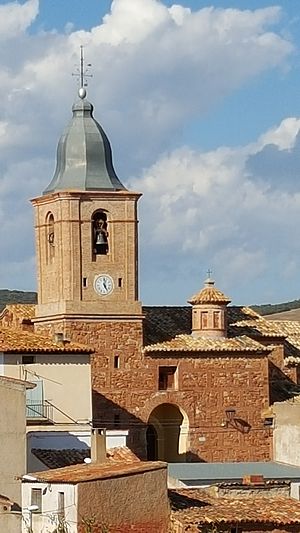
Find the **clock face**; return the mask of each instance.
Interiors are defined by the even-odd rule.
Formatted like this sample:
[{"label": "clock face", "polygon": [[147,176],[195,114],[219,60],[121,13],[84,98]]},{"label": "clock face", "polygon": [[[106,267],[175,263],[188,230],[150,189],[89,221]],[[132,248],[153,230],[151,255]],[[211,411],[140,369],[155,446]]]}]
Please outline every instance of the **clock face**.
[{"label": "clock face", "polygon": [[113,279],[107,274],[103,274],[96,276],[94,280],[94,290],[100,295],[106,296],[107,295],[111,294],[114,288],[114,286]]}]

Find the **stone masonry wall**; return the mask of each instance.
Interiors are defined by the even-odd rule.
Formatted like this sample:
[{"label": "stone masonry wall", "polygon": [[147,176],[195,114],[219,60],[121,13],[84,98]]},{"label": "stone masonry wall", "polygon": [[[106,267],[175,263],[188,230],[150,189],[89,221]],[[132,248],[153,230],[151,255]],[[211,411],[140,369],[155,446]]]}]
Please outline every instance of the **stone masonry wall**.
[{"label": "stone masonry wall", "polygon": [[94,522],[92,532],[123,533],[134,531],[141,533],[166,533],[168,527],[170,510],[167,491],[167,474],[166,467],[157,467],[156,470],[131,473],[91,482],[86,482],[78,484],[78,519],[81,524],[78,529],[79,533],[85,533],[84,522],[92,518]]},{"label": "stone masonry wall", "polygon": [[[262,413],[269,405],[268,374],[268,359],[261,355],[226,354],[221,357],[214,354],[195,357],[191,354],[172,359],[151,357],[142,355],[142,320],[122,321],[111,322],[107,320],[97,321],[65,320],[51,324],[36,323],[36,330],[47,332],[64,332],[65,336],[75,341],[94,346],[97,350],[92,359],[93,411],[93,422],[95,426],[110,428],[130,429],[129,444],[141,458],[146,458],[146,429],[152,411],[161,404],[177,405],[187,422],[186,449],[180,460],[197,461],[263,461],[272,459],[272,430],[264,427]],[[159,366],[177,366],[177,390],[160,391],[158,385]],[[236,411],[235,418],[230,424],[226,424],[226,407],[234,407]],[[119,356],[119,368],[114,368],[115,356]]]}]

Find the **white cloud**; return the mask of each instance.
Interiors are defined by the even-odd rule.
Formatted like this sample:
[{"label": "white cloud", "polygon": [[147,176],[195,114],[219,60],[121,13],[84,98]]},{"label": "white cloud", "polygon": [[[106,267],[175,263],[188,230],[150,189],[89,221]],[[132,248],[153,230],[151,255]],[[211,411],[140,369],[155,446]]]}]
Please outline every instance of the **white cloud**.
[{"label": "white cloud", "polygon": [[[122,181],[132,175],[141,177],[130,181],[135,188],[144,191],[141,240],[149,252],[145,260],[159,261],[158,275],[170,279],[165,270],[172,268],[181,275],[185,268],[194,274],[196,269],[200,284],[203,270],[222,261],[225,275],[227,271],[228,254],[234,254],[236,277],[242,274],[250,280],[252,264],[259,263],[262,270],[268,267],[269,240],[273,226],[288,248],[287,234],[298,220],[299,198],[294,190],[285,195],[269,181],[254,180],[253,168],[257,155],[270,159],[265,147],[272,142],[285,156],[288,148],[292,154],[300,119],[289,118],[276,128],[267,132],[251,145],[237,149],[223,147],[206,153],[179,146],[182,131],[191,119],[195,120],[250,80],[275,67],[285,68],[293,51],[293,44],[271,25],[280,23],[281,11],[278,7],[253,10],[203,8],[192,12],[179,4],[167,8],[160,0],[114,0],[109,14],[89,31],[74,31],[70,24],[64,33],[57,32],[32,34],[27,30],[38,14],[39,4],[37,0],[29,0],[25,3],[13,2],[0,7],[0,37],[3,46],[0,55],[2,97],[0,104],[0,204],[2,271],[8,287],[17,286],[14,276],[18,265],[26,264],[24,286],[35,276],[30,270],[33,253],[33,234],[28,197],[38,195],[51,179],[57,141],[70,115],[75,87],[71,74],[78,59],[79,45],[84,43],[86,57],[93,65],[93,78],[90,89],[96,116],[112,138]],[[183,300],[196,289],[190,275],[191,289],[172,286],[172,297]],[[283,208],[288,214],[279,228]],[[7,281],[11,272],[11,284]]]},{"label": "white cloud", "polygon": [[274,144],[281,150],[289,150],[293,148],[295,144],[297,134],[300,128],[300,119],[293,117],[289,117],[284,119],[278,127],[272,128],[265,133],[261,136],[258,142],[261,147],[270,144]]},{"label": "white cloud", "polygon": [[[144,194],[141,216],[143,220],[146,246],[144,252],[149,259],[156,253],[164,255],[164,268],[169,269],[175,260],[182,265],[198,265],[203,274],[208,266],[212,267],[218,272],[218,281],[234,293],[264,275],[266,281],[260,298],[271,298],[268,283],[274,283],[274,276],[286,284],[287,275],[292,280],[297,280],[297,269],[300,265],[300,242],[295,238],[300,220],[300,185],[296,183],[295,190],[289,191],[286,176],[281,172],[281,183],[266,173],[266,181],[259,180],[249,173],[249,161],[263,153],[268,146],[262,146],[263,137],[268,143],[271,138],[276,157],[276,165],[281,169],[280,158],[284,159],[284,166],[291,166],[297,174],[300,168],[298,155],[300,142],[296,142],[300,126],[300,120],[291,117],[272,130],[261,136],[259,142],[235,149],[223,147],[211,152],[197,152],[187,148],[174,151],[165,155],[144,173],[143,178],[134,180],[131,184],[134,189],[140,188]],[[185,286],[176,290],[180,300],[184,298]],[[275,156],[266,152],[264,162],[267,169],[268,155],[273,160]],[[251,298],[251,287],[246,290]],[[287,144],[285,135],[290,140]]]},{"label": "white cloud", "polygon": [[28,0],[23,4],[16,2],[11,2],[4,5],[0,5],[0,40],[3,41],[14,38],[19,34],[23,33],[30,26],[37,16],[39,11],[39,0]]}]

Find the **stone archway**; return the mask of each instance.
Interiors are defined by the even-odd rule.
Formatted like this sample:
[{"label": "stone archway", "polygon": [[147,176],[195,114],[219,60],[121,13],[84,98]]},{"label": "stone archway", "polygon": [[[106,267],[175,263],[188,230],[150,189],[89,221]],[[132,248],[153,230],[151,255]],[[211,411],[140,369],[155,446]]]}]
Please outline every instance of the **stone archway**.
[{"label": "stone archway", "polygon": [[158,460],[163,460],[169,462],[185,462],[186,458],[189,425],[187,415],[176,405],[168,403],[164,403],[156,407],[149,416],[147,434],[147,450],[148,458],[152,457]]}]

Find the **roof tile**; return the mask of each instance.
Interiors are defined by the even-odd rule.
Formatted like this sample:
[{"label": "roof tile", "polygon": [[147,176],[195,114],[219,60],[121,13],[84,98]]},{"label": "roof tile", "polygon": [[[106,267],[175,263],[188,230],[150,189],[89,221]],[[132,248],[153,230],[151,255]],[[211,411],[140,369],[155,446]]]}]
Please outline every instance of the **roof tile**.
[{"label": "roof tile", "polygon": [[178,335],[172,340],[161,343],[151,345],[144,348],[144,353],[161,352],[222,352],[242,352],[240,351],[267,353],[271,350],[268,348],[246,336],[230,338],[218,338],[214,339],[201,337],[194,337],[190,335]]},{"label": "roof tile", "polygon": [[172,510],[172,516],[185,526],[210,524],[215,525],[221,524],[226,525],[233,525],[246,523],[251,524],[257,523],[269,525],[300,525],[300,502],[293,499],[281,497],[276,497],[272,498],[268,497],[230,498],[218,498],[211,496],[206,492],[202,490],[185,489],[185,490],[170,491]]},{"label": "roof tile", "polygon": [[[167,464],[163,462],[159,461],[152,462],[150,461],[145,462],[139,461],[127,463],[121,462],[112,463],[110,460],[104,463],[79,464],[46,471],[32,473],[31,476],[35,477],[37,481],[49,483],[65,483],[76,484],[81,482],[92,481],[100,479],[105,479],[156,470],[167,468]],[[23,479],[23,482],[28,482],[29,480]]]},{"label": "roof tile", "polygon": [[91,353],[94,351],[91,347],[72,342],[61,342],[55,341],[50,337],[43,336],[32,332],[19,329],[15,329],[8,327],[0,327],[0,351],[10,353],[87,353]]}]

